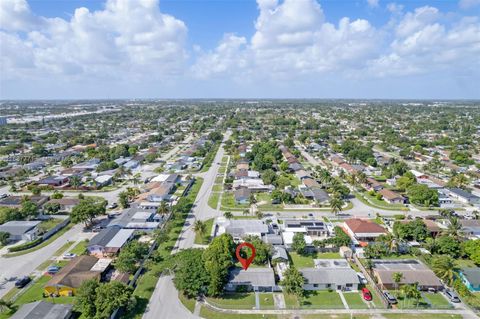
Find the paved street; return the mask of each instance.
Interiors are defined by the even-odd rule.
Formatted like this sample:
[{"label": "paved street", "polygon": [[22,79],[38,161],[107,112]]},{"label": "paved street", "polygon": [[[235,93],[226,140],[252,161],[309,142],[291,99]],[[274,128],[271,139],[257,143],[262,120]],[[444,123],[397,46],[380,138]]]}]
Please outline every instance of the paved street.
[{"label": "paved street", "polygon": [[142,318],[145,319],[176,318],[188,319],[191,318],[200,318],[195,316],[187,309],[183,306],[178,297],[178,293],[172,281],[172,276],[161,276],[158,281],[153,294]]},{"label": "paved street", "polygon": [[[0,257],[1,281],[5,277],[18,277],[30,274],[35,271],[38,266],[48,259],[60,248],[69,241],[72,242],[83,239],[90,238],[95,234],[93,233],[82,233],[83,225],[80,224],[76,225],[50,244],[33,252],[15,257],[5,258],[7,257]],[[14,282],[11,281],[0,287],[0,298],[12,288],[14,287]]]},{"label": "paved street", "polygon": [[[211,194],[215,180],[218,174],[221,161],[224,155],[223,142],[222,143],[217,152],[214,160],[209,170],[205,173],[197,175],[204,179],[202,186],[200,189],[194,204],[194,207],[189,215],[188,215],[181,233],[172,251],[175,254],[178,250],[190,248],[194,245],[195,234],[193,227],[195,220],[205,220],[222,215],[221,211],[211,208],[208,204],[208,200]],[[227,131],[224,135],[223,141],[228,140],[231,134],[231,131]]]}]

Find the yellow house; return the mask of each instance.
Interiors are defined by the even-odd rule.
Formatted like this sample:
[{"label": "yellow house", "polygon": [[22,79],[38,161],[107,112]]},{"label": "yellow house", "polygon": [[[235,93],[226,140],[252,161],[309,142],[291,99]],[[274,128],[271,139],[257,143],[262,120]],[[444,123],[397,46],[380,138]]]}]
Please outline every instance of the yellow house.
[{"label": "yellow house", "polygon": [[98,263],[99,259],[92,256],[83,255],[74,258],[56,274],[52,278],[45,286],[44,289],[45,294],[49,295],[66,296],[74,296],[76,289],[80,287],[83,282],[87,280],[94,279],[100,280],[102,271],[92,271],[92,267]]}]

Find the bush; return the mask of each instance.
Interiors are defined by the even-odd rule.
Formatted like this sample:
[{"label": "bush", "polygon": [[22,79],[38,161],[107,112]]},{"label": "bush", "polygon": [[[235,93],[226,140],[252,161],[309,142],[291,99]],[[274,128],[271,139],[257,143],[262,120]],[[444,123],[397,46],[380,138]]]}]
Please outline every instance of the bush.
[{"label": "bush", "polygon": [[10,252],[16,252],[28,249],[33,247],[39,244],[43,241],[42,238],[38,238],[34,240],[17,246],[12,247],[7,250]]}]

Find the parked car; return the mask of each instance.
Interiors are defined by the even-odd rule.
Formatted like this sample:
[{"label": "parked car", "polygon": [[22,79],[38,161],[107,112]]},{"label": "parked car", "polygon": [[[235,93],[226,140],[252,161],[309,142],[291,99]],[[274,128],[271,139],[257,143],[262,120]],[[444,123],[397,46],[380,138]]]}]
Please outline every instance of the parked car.
[{"label": "parked car", "polygon": [[118,204],[117,203],[113,203],[109,205],[108,208],[109,209],[114,209],[118,207]]},{"label": "parked car", "polygon": [[63,259],[72,259],[76,257],[77,255],[73,253],[66,253],[63,255]]},{"label": "parked car", "polygon": [[446,289],[445,294],[451,302],[456,303],[460,303],[461,301],[457,294],[454,292]]},{"label": "parked car", "polygon": [[396,298],[391,294],[387,291],[384,291],[382,292],[384,296],[389,304],[397,304],[398,302]]},{"label": "parked car", "polygon": [[60,267],[56,266],[50,266],[49,268],[48,266],[47,272],[48,274],[52,274],[52,275],[57,273],[60,269]]},{"label": "parked car", "polygon": [[31,278],[27,276],[25,276],[19,279],[15,282],[15,287],[20,288],[22,288],[26,286],[31,280]]},{"label": "parked car", "polygon": [[372,295],[370,291],[366,288],[362,288],[361,292],[362,294],[363,299],[367,301],[371,301],[372,299]]},{"label": "parked car", "polygon": [[368,280],[366,278],[363,274],[364,273],[358,272],[357,271],[357,276],[358,276],[361,283],[364,284],[368,284]]}]

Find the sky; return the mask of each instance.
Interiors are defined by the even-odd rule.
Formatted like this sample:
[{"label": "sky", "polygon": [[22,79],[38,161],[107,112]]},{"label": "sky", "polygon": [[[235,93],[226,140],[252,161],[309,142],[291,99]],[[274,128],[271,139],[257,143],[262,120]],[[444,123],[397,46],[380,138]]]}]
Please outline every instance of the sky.
[{"label": "sky", "polygon": [[370,98],[415,99],[480,99],[480,0],[405,1],[359,0],[92,0],[0,0],[0,99],[157,98]]}]

